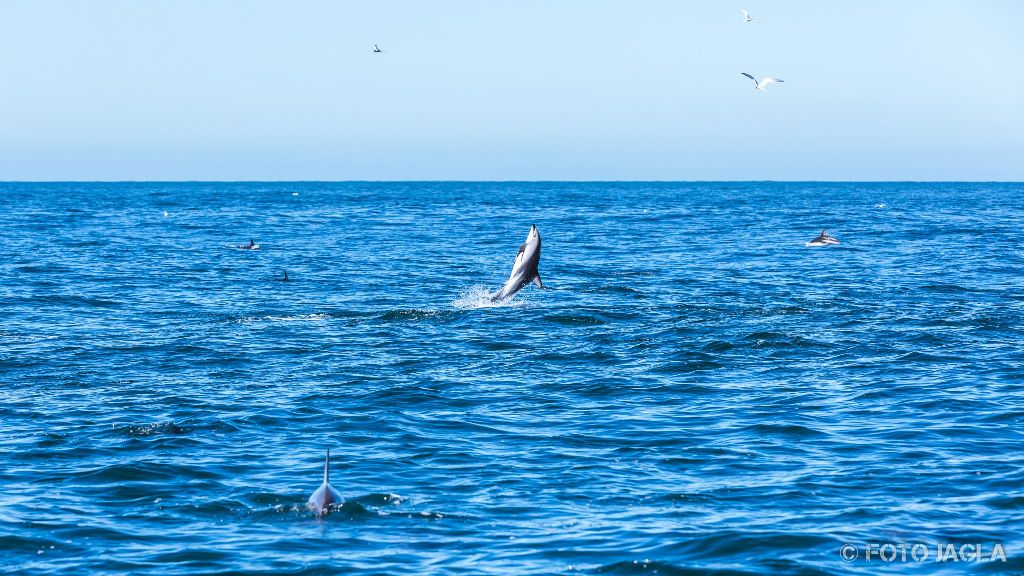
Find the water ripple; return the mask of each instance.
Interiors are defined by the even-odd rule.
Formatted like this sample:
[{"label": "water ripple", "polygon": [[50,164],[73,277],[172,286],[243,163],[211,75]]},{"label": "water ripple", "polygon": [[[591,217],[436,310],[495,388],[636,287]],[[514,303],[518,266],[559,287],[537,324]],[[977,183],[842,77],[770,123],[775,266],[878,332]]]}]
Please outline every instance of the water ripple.
[{"label": "water ripple", "polygon": [[[1024,253],[1013,248],[1024,212],[1024,187],[1016,184],[696,183],[168,183],[80,184],[0,184],[0,244],[8,258],[0,267],[0,572],[19,574],[725,574],[1023,573],[1021,513],[1024,428],[1024,301],[1020,282]],[[1007,563],[846,563],[839,546],[874,542],[1002,542]],[[510,300],[491,303],[531,222],[544,234],[543,291],[530,285]],[[319,484],[327,448],[332,450],[331,481],[346,500],[334,513],[317,520],[304,505]],[[803,244],[825,225],[843,240],[838,248],[807,249]],[[723,243],[721,231],[739,229],[743,238]],[[261,250],[239,250],[252,237]]]}]

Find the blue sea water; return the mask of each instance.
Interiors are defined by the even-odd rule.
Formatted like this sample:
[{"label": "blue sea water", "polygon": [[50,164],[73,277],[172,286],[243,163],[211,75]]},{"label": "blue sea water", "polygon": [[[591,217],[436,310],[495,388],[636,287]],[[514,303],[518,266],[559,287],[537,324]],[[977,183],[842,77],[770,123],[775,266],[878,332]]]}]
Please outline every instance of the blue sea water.
[{"label": "blue sea water", "polygon": [[[0,185],[0,572],[19,574],[962,574],[1024,574],[1024,243],[1024,185],[932,183],[70,183]],[[532,222],[544,238],[540,269],[546,289],[529,286],[510,302],[492,306],[485,295],[501,286]],[[346,500],[340,509],[319,520],[305,509],[306,498],[319,486],[325,449],[332,449],[332,482]],[[937,560],[936,545],[982,544],[984,560],[1001,544],[1006,561]],[[926,544],[928,558],[885,561],[870,546]],[[803,244],[827,226],[840,246],[810,249]],[[855,546],[857,559],[844,561],[842,545]],[[240,250],[252,238],[260,250]]]}]

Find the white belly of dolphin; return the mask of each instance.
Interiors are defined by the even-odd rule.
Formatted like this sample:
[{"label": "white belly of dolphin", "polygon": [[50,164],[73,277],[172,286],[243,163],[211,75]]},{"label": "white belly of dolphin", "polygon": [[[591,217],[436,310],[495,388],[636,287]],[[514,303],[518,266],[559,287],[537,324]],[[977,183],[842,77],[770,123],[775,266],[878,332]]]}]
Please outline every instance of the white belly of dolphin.
[{"label": "white belly of dolphin", "polygon": [[543,287],[538,270],[541,248],[541,239],[535,225],[532,225],[526,240],[520,247],[515,259],[509,278],[503,288],[492,296],[492,301],[500,301],[510,297],[531,282],[536,283],[538,287]]},{"label": "white belly of dolphin", "polygon": [[835,245],[839,244],[839,241],[829,238],[831,239],[817,239],[807,242],[805,245],[809,247],[817,247],[822,246]]}]

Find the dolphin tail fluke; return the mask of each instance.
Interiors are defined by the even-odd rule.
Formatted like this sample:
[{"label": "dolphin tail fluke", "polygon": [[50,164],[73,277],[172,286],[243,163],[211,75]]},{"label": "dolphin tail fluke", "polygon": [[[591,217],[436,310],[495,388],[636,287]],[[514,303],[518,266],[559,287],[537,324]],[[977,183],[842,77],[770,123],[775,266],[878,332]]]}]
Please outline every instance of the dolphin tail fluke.
[{"label": "dolphin tail fluke", "polygon": [[325,458],[324,471],[324,484],[329,484],[329,467],[330,451],[331,450],[327,449],[327,453]]},{"label": "dolphin tail fluke", "polygon": [[537,274],[534,279],[533,282],[539,288],[543,289],[544,287],[541,278],[539,274]]}]

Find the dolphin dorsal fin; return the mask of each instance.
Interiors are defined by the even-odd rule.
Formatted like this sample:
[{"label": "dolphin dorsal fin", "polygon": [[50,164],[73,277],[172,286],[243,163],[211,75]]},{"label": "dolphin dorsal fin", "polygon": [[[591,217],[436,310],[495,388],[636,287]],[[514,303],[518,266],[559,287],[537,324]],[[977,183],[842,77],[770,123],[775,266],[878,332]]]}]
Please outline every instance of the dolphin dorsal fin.
[{"label": "dolphin dorsal fin", "polygon": [[540,276],[539,273],[538,273],[533,280],[534,283],[537,287],[542,289],[544,287]]},{"label": "dolphin dorsal fin", "polygon": [[329,484],[329,467],[330,451],[331,450],[327,449],[327,453],[325,458],[324,471],[324,484]]}]

